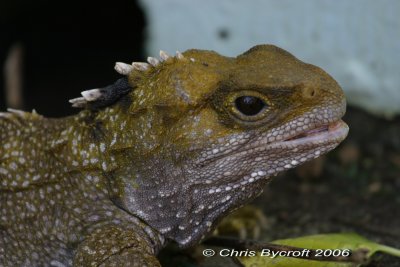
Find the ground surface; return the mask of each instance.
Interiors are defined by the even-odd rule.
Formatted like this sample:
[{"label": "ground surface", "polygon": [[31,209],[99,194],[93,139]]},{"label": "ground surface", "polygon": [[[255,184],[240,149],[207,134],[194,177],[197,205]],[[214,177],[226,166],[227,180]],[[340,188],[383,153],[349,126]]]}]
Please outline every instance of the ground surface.
[{"label": "ground surface", "polygon": [[[268,225],[261,235],[263,240],[269,241],[321,233],[356,232],[374,241],[394,247],[400,248],[400,118],[389,120],[379,119],[355,109],[349,109],[344,119],[350,126],[349,136],[344,143],[328,156],[278,176],[253,203],[263,210],[268,219]],[[163,266],[236,266],[230,259],[218,257],[206,259],[194,250],[184,253],[170,248],[161,254]],[[391,267],[400,266],[400,259],[376,253],[368,267]]]}]

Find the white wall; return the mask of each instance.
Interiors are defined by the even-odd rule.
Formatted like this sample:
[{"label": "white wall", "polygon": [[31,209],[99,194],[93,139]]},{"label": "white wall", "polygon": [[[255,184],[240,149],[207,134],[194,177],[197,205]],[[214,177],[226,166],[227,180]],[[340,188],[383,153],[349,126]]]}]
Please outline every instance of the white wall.
[{"label": "white wall", "polygon": [[[345,90],[349,101],[372,112],[384,115],[400,114],[400,0],[394,0],[236,0],[139,0],[148,17],[148,37],[147,48],[149,55],[157,55],[160,49],[173,53],[177,50],[183,51],[190,48],[196,48],[214,50],[224,55],[233,56],[241,53],[256,44],[271,43],[284,48],[306,62],[320,66],[336,78]],[[227,38],[220,38],[222,33]]]}]

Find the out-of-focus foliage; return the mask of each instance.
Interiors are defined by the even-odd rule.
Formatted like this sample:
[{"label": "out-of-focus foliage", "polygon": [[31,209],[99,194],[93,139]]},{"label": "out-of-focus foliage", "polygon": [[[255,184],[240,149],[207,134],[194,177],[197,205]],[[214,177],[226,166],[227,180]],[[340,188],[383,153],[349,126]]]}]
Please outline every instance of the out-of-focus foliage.
[{"label": "out-of-focus foliage", "polygon": [[[326,234],[314,235],[290,239],[277,240],[272,243],[316,250],[320,250],[322,256],[331,256],[332,254],[346,257],[350,256],[349,250],[354,251],[360,249],[364,249],[367,251],[365,256],[369,258],[378,251],[399,257],[400,257],[400,249],[397,249],[376,243],[354,233],[344,233],[340,234]],[[266,266],[271,267],[285,267],[289,266],[306,267],[347,267],[354,266],[354,263],[334,262],[328,262],[278,256],[274,258],[270,256],[262,256],[258,255],[254,257],[241,257],[240,260],[246,267]],[[364,259],[360,259],[361,263]]]}]

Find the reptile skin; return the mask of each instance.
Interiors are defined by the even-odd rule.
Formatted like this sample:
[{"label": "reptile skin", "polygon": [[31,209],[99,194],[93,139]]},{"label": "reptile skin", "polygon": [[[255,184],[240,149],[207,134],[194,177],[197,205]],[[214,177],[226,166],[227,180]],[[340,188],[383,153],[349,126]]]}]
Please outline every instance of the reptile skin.
[{"label": "reptile skin", "polygon": [[74,116],[57,119],[44,118],[38,114],[12,110],[0,114],[0,266],[160,266],[156,255],[167,242],[173,241],[183,248],[197,244],[214,229],[218,220],[259,195],[272,176],[317,157],[335,148],[347,135],[348,127],[341,119],[345,111],[345,99],[341,88],[329,75],[319,68],[302,62],[284,50],[271,45],[258,45],[235,58],[225,57],[211,51],[190,50],[173,57],[161,52],[161,61],[150,57],[149,64],[122,65],[130,90],[98,91],[96,96],[82,93],[85,97],[77,102],[86,108]]}]

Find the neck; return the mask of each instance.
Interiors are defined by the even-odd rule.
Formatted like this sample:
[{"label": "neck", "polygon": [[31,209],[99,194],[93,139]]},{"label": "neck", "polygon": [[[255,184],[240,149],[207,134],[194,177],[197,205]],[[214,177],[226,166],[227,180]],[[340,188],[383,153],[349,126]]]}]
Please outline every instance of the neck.
[{"label": "neck", "polygon": [[[146,220],[140,215],[140,211],[130,208],[129,201],[124,197],[125,191],[136,186],[140,172],[136,170],[137,157],[134,152],[135,148],[134,140],[127,137],[129,130],[123,131],[128,127],[118,121],[118,109],[107,108],[97,112],[85,110],[67,119],[65,125],[59,134],[57,139],[51,142],[54,154],[63,164],[70,180],[79,181],[79,186],[73,188],[74,197],[81,194],[87,196],[83,198],[87,205],[79,204],[79,208],[86,207],[82,210],[87,218],[91,218],[90,225],[84,227],[88,231],[97,227],[97,220],[101,226],[105,218],[109,218],[112,213],[112,223],[117,220],[119,225],[123,223],[125,228],[131,228],[143,234],[150,243],[158,242],[154,249],[159,249],[163,242],[158,230],[150,228]],[[138,200],[143,196],[141,194]]]}]

